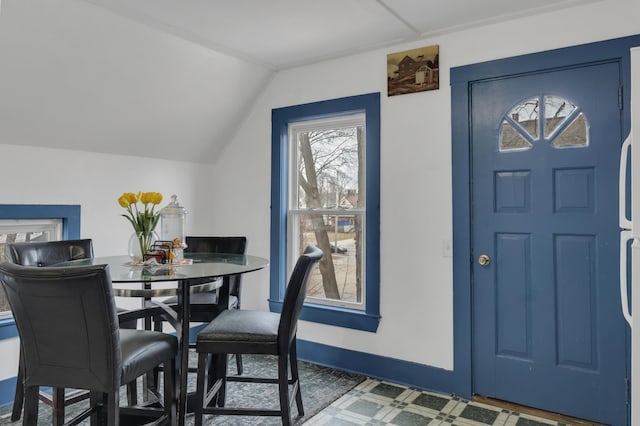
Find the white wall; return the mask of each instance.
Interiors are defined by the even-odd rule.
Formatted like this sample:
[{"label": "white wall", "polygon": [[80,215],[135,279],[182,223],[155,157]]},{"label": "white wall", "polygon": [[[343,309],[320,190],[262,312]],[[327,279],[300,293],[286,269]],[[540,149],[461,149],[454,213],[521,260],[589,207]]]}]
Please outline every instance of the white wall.
[{"label": "white wall", "polygon": [[117,202],[117,198],[124,192],[152,191],[161,192],[164,197],[160,207],[168,204],[170,195],[175,194],[188,211],[187,230],[208,228],[213,219],[202,212],[210,211],[215,191],[211,184],[211,166],[134,157],[29,147],[5,144],[0,146],[0,156],[3,160],[0,170],[1,193],[0,204],[81,204],[81,238],[93,238],[96,257],[126,253],[128,239],[132,232],[130,223],[121,216],[125,211]]},{"label": "white wall", "polygon": [[[216,227],[222,230],[248,223],[258,233],[260,244],[269,240],[269,198],[271,110],[275,108],[372,92],[381,92],[381,324],[376,334],[305,322],[300,325],[298,338],[447,369],[453,369],[452,258],[443,256],[442,245],[452,239],[451,136],[449,73],[450,67],[640,33],[640,1],[622,0],[587,6],[431,38],[417,43],[400,45],[278,73],[256,101],[245,122],[225,152],[215,172],[219,178],[239,168],[252,171],[250,197],[244,194],[247,181],[232,181],[216,193],[228,203],[215,205]],[[433,44],[440,45],[440,90],[390,97],[386,97],[386,54]],[[260,292],[244,292],[242,306],[267,308],[268,288],[261,288]]]},{"label": "white wall", "polygon": [[[131,157],[27,147],[5,144],[0,146],[0,156],[2,163],[0,170],[0,204],[77,204],[81,206],[81,238],[92,238],[96,256],[125,254],[132,229],[128,221],[120,216],[124,211],[117,202],[117,198],[124,192],[153,191],[162,193],[165,198],[160,206],[166,205],[171,194],[178,194],[178,199],[188,210],[186,233],[208,233],[216,218],[210,214],[215,191],[211,174],[211,166]],[[17,370],[17,339],[0,341],[0,380],[14,375]],[[120,299],[117,304],[125,306],[140,306],[137,299]]]}]

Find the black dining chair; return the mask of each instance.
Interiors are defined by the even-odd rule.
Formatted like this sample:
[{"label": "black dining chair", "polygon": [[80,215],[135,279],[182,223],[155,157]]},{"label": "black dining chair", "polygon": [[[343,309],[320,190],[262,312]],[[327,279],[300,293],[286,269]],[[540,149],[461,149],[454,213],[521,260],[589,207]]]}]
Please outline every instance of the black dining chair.
[{"label": "black dining chair", "polygon": [[[7,245],[7,255],[10,261],[18,265],[43,267],[66,261],[94,258],[92,239],[74,239],[57,241],[13,243]],[[65,407],[88,398],[88,392],[77,391],[66,394],[64,388],[53,388],[50,393],[44,390],[40,391],[40,400],[52,407],[53,415],[53,426],[64,424]],[[16,422],[21,416],[24,396],[22,352],[19,357],[19,364],[11,420]],[[136,386],[133,382],[128,389],[129,402],[136,404]],[[135,329],[138,321],[134,319],[120,324],[121,328]],[[119,313],[125,312],[125,309],[118,308]]]},{"label": "black dining chair", "polygon": [[[297,323],[306,294],[308,278],[313,265],[321,259],[323,252],[317,247],[310,245],[298,259],[287,285],[281,313],[250,310],[227,310],[209,323],[197,336],[196,349],[198,356],[197,383],[195,410],[195,426],[202,426],[204,414],[255,416],[280,416],[283,425],[292,425],[289,388],[292,385],[292,394],[295,399],[299,416],[304,415],[297,363],[296,340]],[[279,384],[279,410],[250,407],[225,407],[227,381]],[[260,354],[277,356],[278,378],[273,378],[227,375],[227,356],[233,354]],[[207,362],[214,362],[214,367],[207,366]],[[207,377],[213,372],[216,377]],[[289,367],[291,374],[289,379]]]},{"label": "black dining chair", "polygon": [[94,258],[94,253],[92,239],[77,239],[73,240],[69,240],[38,242],[34,242],[12,243],[7,245],[8,257],[14,263],[26,266],[48,266],[67,261]]},{"label": "black dining chair", "polygon": [[[178,344],[175,336],[154,331],[123,329],[119,327],[110,274],[107,265],[67,267],[31,267],[5,262],[0,265],[0,280],[4,288],[16,322],[22,352],[25,393],[23,425],[36,425],[38,420],[38,397],[40,387],[84,389],[90,392],[90,407],[77,415],[69,424],[76,424],[90,416],[93,424],[117,425],[121,414],[150,416],[160,423],[175,425],[176,407],[175,379]],[[163,408],[148,408],[133,407],[128,410],[120,407],[119,394],[120,386],[130,383],[160,364],[164,367],[164,391]]]},{"label": "black dining chair", "polygon": [[[190,298],[190,306],[191,312],[189,322],[207,323],[214,319],[222,312],[228,309],[240,309],[241,301],[241,275],[234,275],[222,278],[222,287],[218,290],[207,292],[200,292],[192,294]],[[185,236],[186,246],[185,253],[212,253],[245,254],[247,241],[245,236],[222,237],[218,236]],[[242,355],[236,355],[236,368],[239,375],[243,375]],[[162,302],[168,305],[177,305],[177,297],[171,297]]]}]

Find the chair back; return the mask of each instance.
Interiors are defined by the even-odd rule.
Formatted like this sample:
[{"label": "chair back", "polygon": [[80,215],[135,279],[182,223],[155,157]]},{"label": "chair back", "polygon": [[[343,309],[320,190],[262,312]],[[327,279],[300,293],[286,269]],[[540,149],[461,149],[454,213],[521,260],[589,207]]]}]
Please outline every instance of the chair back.
[{"label": "chair back", "polygon": [[27,386],[45,386],[86,389],[102,392],[112,392],[120,387],[121,354],[119,330],[109,270],[107,265],[68,267],[29,267],[6,262],[0,265],[0,280],[5,290],[18,328],[24,360],[24,379]]},{"label": "chair back", "polygon": [[[184,251],[187,253],[218,253],[241,254],[245,254],[247,238],[243,236],[239,237],[232,237],[186,236],[185,239],[187,246]],[[230,276],[224,278],[224,283],[229,285],[229,294],[240,298],[241,286],[241,274]]]},{"label": "chair back", "polygon": [[92,242],[92,239],[80,239],[78,240],[65,240],[59,241],[37,242],[12,243],[7,245],[8,255],[9,259],[14,263],[25,266],[49,266],[53,264],[72,260],[94,258]]},{"label": "chair back", "polygon": [[290,343],[294,340],[297,329],[297,323],[307,291],[308,278],[313,265],[321,259],[323,255],[323,251],[312,245],[308,245],[303,254],[299,257],[293,270],[286,289],[284,298],[282,308],[278,332],[278,342],[279,350],[283,353],[287,353]]}]

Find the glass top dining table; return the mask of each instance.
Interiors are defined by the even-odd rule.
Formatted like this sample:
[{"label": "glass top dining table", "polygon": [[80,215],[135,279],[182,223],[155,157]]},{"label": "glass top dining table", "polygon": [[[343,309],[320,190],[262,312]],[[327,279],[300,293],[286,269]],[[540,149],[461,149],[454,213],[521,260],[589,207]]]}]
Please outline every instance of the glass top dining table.
[{"label": "glass top dining table", "polygon": [[[112,283],[142,283],[136,288],[114,288],[114,294],[118,296],[141,297],[148,298],[167,295],[178,295],[178,305],[176,310],[171,309],[175,315],[175,327],[180,349],[178,372],[179,379],[178,400],[178,425],[184,425],[187,412],[187,389],[189,336],[190,296],[192,292],[220,288],[219,280],[215,282],[216,278],[251,272],[265,268],[269,263],[268,259],[250,255],[245,255],[214,253],[184,253],[184,262],[168,265],[143,265],[134,262],[127,256],[96,257],[89,259],[75,260],[56,264],[57,267],[108,264]],[[169,289],[165,286],[153,285],[157,283],[164,283],[175,280],[177,288]],[[220,297],[219,300],[227,300],[227,297]],[[159,306],[168,309],[160,303]]]},{"label": "glass top dining table", "polygon": [[148,265],[133,262],[129,256],[118,256],[100,257],[62,262],[55,266],[89,265],[108,264],[110,271],[112,282],[117,283],[152,282],[173,281],[187,279],[205,279],[246,273],[262,269],[268,265],[268,260],[258,256],[219,253],[185,253],[183,258],[190,263],[177,263],[168,265],[158,264]]}]

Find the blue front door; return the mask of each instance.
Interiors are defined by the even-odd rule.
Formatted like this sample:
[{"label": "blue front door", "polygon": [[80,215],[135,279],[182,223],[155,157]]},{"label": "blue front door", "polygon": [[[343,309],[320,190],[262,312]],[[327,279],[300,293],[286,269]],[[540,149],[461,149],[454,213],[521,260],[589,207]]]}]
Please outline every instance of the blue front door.
[{"label": "blue front door", "polygon": [[617,171],[621,140],[619,96],[619,64],[613,62],[477,82],[471,85],[472,225],[473,282],[472,287],[473,393],[609,424],[627,425],[625,324],[619,307],[618,280],[618,202]]}]

